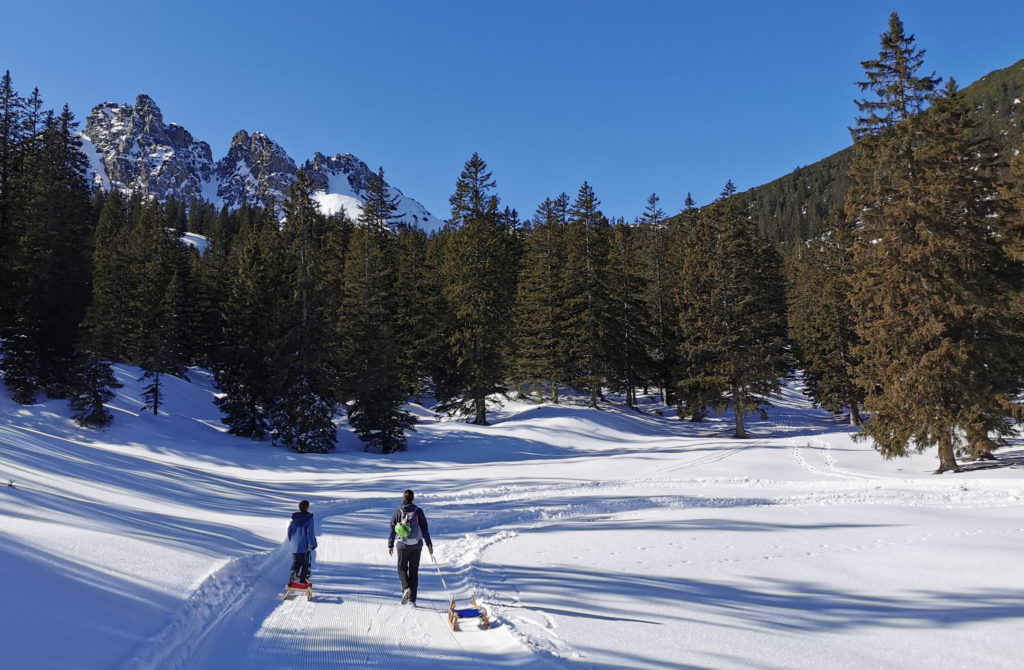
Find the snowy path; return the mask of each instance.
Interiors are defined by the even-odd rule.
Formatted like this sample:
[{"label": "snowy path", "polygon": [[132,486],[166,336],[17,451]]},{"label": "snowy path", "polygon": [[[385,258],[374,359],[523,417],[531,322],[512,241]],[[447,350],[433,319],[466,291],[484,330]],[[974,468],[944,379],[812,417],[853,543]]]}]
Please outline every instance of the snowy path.
[{"label": "snowy path", "polygon": [[[501,626],[484,632],[469,624],[456,634],[449,629],[446,619],[447,603],[439,589],[427,585],[438,581],[429,562],[421,566],[421,595],[417,609],[398,603],[398,582],[392,558],[385,552],[383,540],[358,537],[365,532],[366,518],[380,513],[381,501],[341,505],[325,505],[314,573],[315,594],[312,602],[303,597],[281,601],[265,587],[254,590],[228,620],[221,622],[189,667],[199,670],[229,667],[264,668],[268,670],[300,668],[375,668],[416,667],[424,662],[458,668],[485,663],[489,667],[532,667],[537,659]],[[288,564],[268,566],[261,582],[282,583]]]}]

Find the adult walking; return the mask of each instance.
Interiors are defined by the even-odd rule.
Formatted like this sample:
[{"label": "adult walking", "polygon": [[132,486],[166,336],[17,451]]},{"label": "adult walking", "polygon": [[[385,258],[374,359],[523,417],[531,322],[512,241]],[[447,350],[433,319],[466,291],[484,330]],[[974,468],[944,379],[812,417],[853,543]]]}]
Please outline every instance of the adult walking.
[{"label": "adult walking", "polygon": [[313,514],[309,512],[309,501],[303,499],[299,504],[299,512],[293,513],[287,532],[287,536],[293,556],[293,561],[290,578],[290,583],[307,584],[310,574],[311,552],[317,548],[317,541],[314,527]]},{"label": "adult walking", "polygon": [[393,554],[397,545],[398,553],[397,564],[399,577],[402,589],[402,604],[411,603],[415,605],[417,597],[418,579],[418,571],[422,549],[425,544],[431,556],[433,551],[426,518],[423,510],[413,504],[414,492],[408,489],[403,492],[403,504],[392,514],[388,542],[388,554]]}]

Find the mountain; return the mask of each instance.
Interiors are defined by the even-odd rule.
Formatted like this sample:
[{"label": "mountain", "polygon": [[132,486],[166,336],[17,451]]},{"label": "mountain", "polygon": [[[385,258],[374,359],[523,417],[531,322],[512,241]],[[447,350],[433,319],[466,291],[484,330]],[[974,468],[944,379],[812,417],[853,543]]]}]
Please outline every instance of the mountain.
[{"label": "mountain", "polygon": [[[849,186],[848,172],[853,153],[852,145],[811,165],[798,168],[785,176],[732,197],[758,225],[762,235],[773,241],[783,243],[815,237],[831,213],[841,209]],[[1024,149],[1024,59],[1009,67],[991,72],[963,90],[965,104],[969,105],[978,124],[976,131],[977,137],[991,140],[1002,154]]]},{"label": "mountain", "polygon": [[[296,177],[297,165],[285,149],[261,132],[238,131],[233,137],[226,156],[214,162],[209,144],[195,138],[181,125],[165,123],[160,109],[148,95],[140,94],[133,105],[106,102],[94,107],[87,119],[83,134],[83,149],[90,159],[90,180],[96,187],[148,194],[159,200],[175,199],[187,202],[199,198],[233,210],[245,203],[279,208]],[[338,154],[328,157],[318,152],[303,164],[318,189],[314,196],[324,213],[337,213],[343,206],[351,218],[359,217],[371,169],[352,154]],[[429,230],[439,229],[444,223],[392,185],[387,185],[391,195],[398,197],[399,213],[405,223]]]}]

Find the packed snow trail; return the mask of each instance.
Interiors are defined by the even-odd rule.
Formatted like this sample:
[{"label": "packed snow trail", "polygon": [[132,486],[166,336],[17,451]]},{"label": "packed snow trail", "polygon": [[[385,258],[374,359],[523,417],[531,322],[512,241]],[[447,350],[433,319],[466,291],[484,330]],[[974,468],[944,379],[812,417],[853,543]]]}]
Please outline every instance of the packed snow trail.
[{"label": "packed snow trail", "polygon": [[321,506],[320,534],[313,571],[314,595],[312,602],[301,596],[284,601],[278,599],[288,572],[287,560],[267,567],[263,580],[279,587],[273,594],[266,588],[255,589],[241,606],[211,634],[206,644],[199,649],[191,666],[197,670],[236,667],[269,669],[320,668],[468,667],[535,667],[540,660],[499,624],[491,630],[480,630],[469,622],[456,634],[449,629],[446,618],[447,602],[436,573],[425,551],[420,571],[420,596],[416,607],[400,605],[395,559],[387,554],[383,537],[367,537],[367,528],[384,527],[374,516],[382,516],[383,501],[363,502],[357,504]]}]

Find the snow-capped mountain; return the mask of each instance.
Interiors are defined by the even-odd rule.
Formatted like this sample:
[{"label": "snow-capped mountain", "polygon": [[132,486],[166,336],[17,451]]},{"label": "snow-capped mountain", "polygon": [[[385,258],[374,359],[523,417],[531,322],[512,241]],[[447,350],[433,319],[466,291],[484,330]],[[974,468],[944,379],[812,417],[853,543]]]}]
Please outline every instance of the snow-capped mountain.
[{"label": "snow-capped mountain", "polygon": [[[91,161],[90,180],[96,187],[148,194],[160,200],[172,198],[188,202],[194,198],[235,209],[244,203],[265,206],[273,201],[279,209],[296,177],[296,163],[281,146],[261,132],[238,131],[233,137],[227,155],[214,163],[209,144],[194,138],[185,128],[175,124],[165,124],[161,111],[149,96],[140,93],[134,105],[106,102],[96,106],[89,115],[83,134],[83,149]],[[328,157],[318,152],[303,164],[317,188],[314,196],[324,213],[337,213],[342,207],[353,220],[360,215],[371,171],[365,162],[350,154],[337,154]],[[429,230],[440,228],[443,222],[392,185],[388,185],[389,193],[398,197],[399,213],[405,223]]]},{"label": "snow-capped mountain", "polygon": [[[359,217],[372,172],[368,165],[351,154],[336,154],[329,157],[317,152],[301,168],[309,175],[316,189],[314,196],[323,212],[328,214],[335,213],[344,208],[349,217],[355,219]],[[398,212],[403,223],[430,230],[438,228],[444,223],[432,216],[418,201],[406,196],[392,185],[387,185],[389,198],[397,197]]]}]

